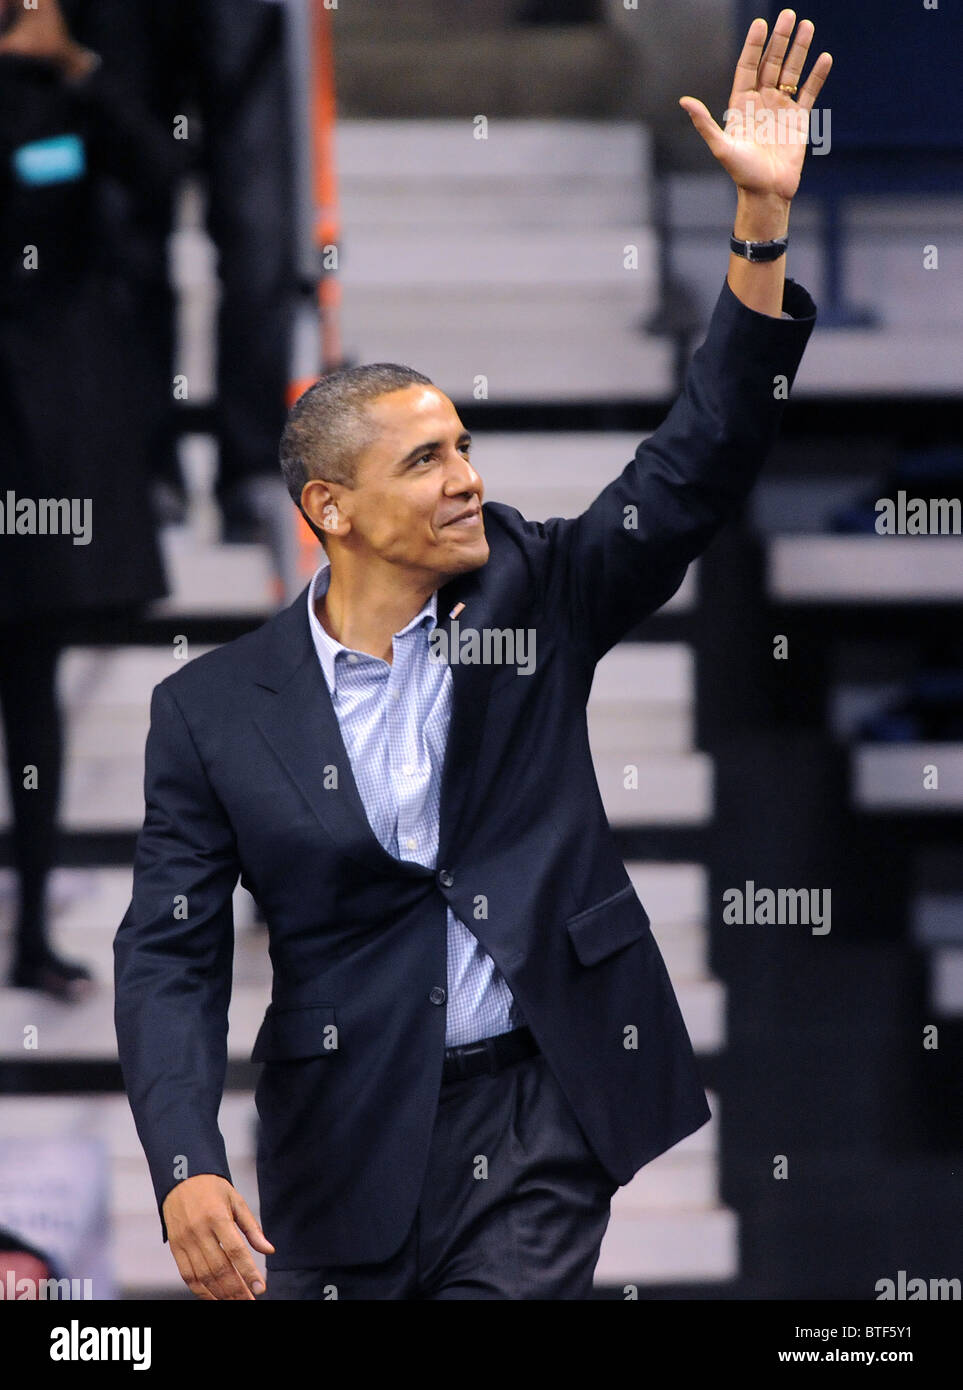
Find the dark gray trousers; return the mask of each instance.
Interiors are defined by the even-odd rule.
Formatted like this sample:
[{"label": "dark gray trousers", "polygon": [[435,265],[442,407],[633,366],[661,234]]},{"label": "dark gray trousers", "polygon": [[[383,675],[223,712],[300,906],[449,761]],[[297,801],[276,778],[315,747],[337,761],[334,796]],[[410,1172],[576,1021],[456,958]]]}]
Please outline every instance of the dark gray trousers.
[{"label": "dark gray trousers", "polygon": [[411,1229],[395,1256],[376,1264],[268,1271],[266,1299],[544,1299],[589,1299],[594,1271],[610,1214],[610,1199],[617,1186],[599,1163],[542,1054],[511,1064],[498,1073],[442,1083],[424,1185]]}]

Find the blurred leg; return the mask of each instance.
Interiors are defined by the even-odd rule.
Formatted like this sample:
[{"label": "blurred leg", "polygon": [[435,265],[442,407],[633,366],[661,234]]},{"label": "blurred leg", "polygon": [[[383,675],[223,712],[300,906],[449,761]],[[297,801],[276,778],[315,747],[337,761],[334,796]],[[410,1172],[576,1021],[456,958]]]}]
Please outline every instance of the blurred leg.
[{"label": "blurred leg", "polygon": [[56,822],[62,770],[62,723],[56,695],[56,674],[59,650],[57,639],[44,632],[42,619],[34,625],[6,624],[0,632],[0,706],[3,714],[9,788],[13,819],[12,838],[14,862],[19,875],[20,901],[15,940],[14,968],[41,965],[47,954],[45,889],[55,850]]},{"label": "blurred leg", "polygon": [[293,234],[291,139],[284,51],[283,6],[259,0],[204,0],[198,32],[199,78],[209,179],[209,231],[218,248],[222,293],[218,327],[218,411],[220,446],[219,495],[230,519],[230,492],[251,477],[278,475],[277,448],[285,416],[295,289]]}]

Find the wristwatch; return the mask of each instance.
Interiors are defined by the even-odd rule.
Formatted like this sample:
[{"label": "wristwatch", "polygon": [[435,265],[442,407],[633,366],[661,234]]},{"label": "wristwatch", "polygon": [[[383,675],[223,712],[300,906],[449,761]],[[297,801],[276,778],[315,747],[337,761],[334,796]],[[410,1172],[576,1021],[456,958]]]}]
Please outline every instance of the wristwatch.
[{"label": "wristwatch", "polygon": [[768,262],[776,260],[785,253],[788,243],[788,235],[777,239],[766,241],[748,241],[737,239],[733,233],[730,237],[730,248],[733,253],[752,262]]}]

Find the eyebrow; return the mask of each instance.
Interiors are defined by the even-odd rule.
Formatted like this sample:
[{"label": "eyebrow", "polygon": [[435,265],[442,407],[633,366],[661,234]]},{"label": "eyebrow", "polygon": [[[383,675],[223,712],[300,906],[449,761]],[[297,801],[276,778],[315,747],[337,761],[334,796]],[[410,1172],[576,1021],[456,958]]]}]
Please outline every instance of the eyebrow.
[{"label": "eyebrow", "polygon": [[[397,466],[402,467],[411,461],[425,453],[437,451],[445,441],[435,440],[422,443],[416,446],[398,462]],[[469,431],[465,430],[458,437],[457,444],[461,444],[466,442],[471,443],[473,439]]]}]

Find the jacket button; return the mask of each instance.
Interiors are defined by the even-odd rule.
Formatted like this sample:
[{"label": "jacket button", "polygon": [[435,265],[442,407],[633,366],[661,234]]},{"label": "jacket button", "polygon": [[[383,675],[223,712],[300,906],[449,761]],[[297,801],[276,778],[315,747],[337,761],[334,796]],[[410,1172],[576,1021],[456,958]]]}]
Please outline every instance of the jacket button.
[{"label": "jacket button", "polygon": [[452,887],[454,880],[452,873],[445,869],[441,869],[438,874],[438,879],[441,885],[447,887]]},{"label": "jacket button", "polygon": [[429,994],[429,999],[432,1004],[439,1005],[444,1004],[447,997],[446,990],[442,987],[437,986],[432,988]]}]

